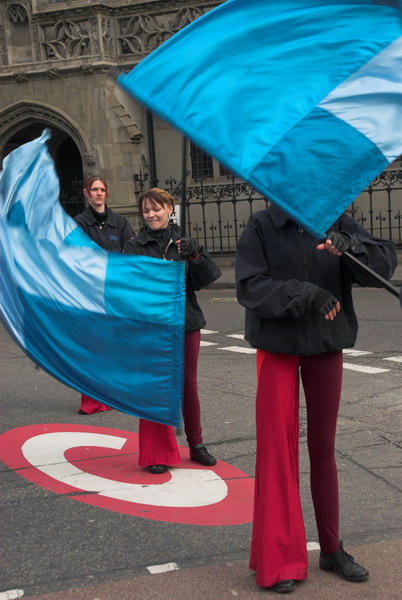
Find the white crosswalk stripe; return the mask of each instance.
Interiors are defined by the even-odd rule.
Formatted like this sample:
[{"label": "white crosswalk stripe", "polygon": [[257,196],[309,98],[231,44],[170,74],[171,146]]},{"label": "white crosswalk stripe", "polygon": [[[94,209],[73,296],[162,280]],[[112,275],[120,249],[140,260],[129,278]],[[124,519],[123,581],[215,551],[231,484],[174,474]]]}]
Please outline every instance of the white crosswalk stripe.
[{"label": "white crosswalk stripe", "polygon": [[388,372],[390,369],[377,368],[349,363],[344,363],[343,365],[344,369],[361,372],[364,373],[376,374]]},{"label": "white crosswalk stripe", "polygon": [[363,351],[352,349],[344,349],[342,353],[351,356],[358,356],[369,355],[373,353],[369,351]]},{"label": "white crosswalk stripe", "polygon": [[256,350],[252,348],[247,347],[235,346],[231,346],[229,347],[225,347],[219,348],[222,350],[240,353],[248,354],[252,354],[256,353]]},{"label": "white crosswalk stripe", "polygon": [[383,358],[383,360],[386,360],[395,362],[402,363],[402,355],[400,356],[396,356]]},{"label": "white crosswalk stripe", "polygon": [[[245,345],[240,345],[226,346],[219,342],[211,342],[202,340],[200,345],[205,347],[212,346],[219,346],[214,350],[252,355],[256,353],[255,349],[249,347],[244,339],[244,333],[237,333],[227,334],[212,330],[201,330],[202,335],[215,335],[226,338],[231,338],[243,341]],[[344,369],[367,374],[379,374],[388,372],[392,369],[376,366],[370,366],[366,364],[357,364],[348,362],[344,362]],[[374,351],[359,350],[352,348],[343,350],[343,353],[346,359],[350,357],[361,358],[365,359],[370,358]],[[396,363],[402,363],[402,355],[381,358],[384,361],[388,361]],[[382,360],[378,357],[374,357],[370,360]]]}]

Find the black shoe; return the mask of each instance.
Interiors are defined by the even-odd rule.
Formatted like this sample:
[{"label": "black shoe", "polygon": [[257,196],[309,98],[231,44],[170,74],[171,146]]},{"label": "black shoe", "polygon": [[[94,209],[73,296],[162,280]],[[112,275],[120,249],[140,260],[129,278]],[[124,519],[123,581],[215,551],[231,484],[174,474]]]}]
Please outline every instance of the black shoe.
[{"label": "black shoe", "polygon": [[269,590],[279,593],[289,593],[293,591],[296,587],[296,583],[294,580],[290,579],[288,580],[283,580],[278,582],[272,586],[268,587]]},{"label": "black shoe", "polygon": [[342,540],[340,543],[340,550],[334,552],[329,554],[320,553],[319,565],[322,570],[334,572],[345,579],[352,582],[359,582],[366,581],[369,576],[368,570],[364,567],[354,562],[354,558],[344,551]]},{"label": "black shoe", "polygon": [[155,474],[161,474],[165,472],[166,472],[167,468],[165,465],[161,464],[157,465],[153,465],[147,466],[147,469],[150,473]]},{"label": "black shoe", "polygon": [[89,413],[87,413],[83,410],[82,409],[78,409],[78,414],[82,414],[86,415]]},{"label": "black shoe", "polygon": [[200,444],[190,447],[190,456],[191,460],[199,462],[205,466],[211,466],[215,465],[217,461],[215,457],[211,455],[203,444]]}]

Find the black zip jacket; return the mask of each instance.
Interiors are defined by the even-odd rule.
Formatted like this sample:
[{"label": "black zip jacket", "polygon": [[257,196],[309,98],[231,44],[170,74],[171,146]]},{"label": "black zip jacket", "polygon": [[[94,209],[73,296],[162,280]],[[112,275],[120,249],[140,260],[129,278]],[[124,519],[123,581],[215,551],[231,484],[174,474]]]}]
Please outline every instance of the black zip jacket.
[{"label": "black zip jacket", "polygon": [[[251,216],[238,243],[236,261],[237,299],[246,309],[245,339],[254,347],[274,353],[309,356],[351,347],[355,344],[358,326],[353,304],[351,287],[354,282],[362,286],[381,286],[357,266],[349,266],[345,260],[324,250],[316,250],[319,241],[292,221],[280,210],[272,206]],[[330,229],[348,234],[352,243],[351,253],[385,279],[391,278],[397,264],[395,246],[392,242],[373,237],[350,216],[344,214]],[[311,304],[318,287],[331,292],[340,302],[341,310],[333,321],[324,319]]]},{"label": "black zip jacket", "polygon": [[185,330],[187,332],[200,329],[205,327],[206,321],[197,300],[195,292],[211,284],[221,276],[221,271],[214,263],[210,254],[202,246],[198,246],[199,257],[195,259],[190,258],[187,260],[179,254],[176,242],[180,237],[180,229],[176,224],[170,225],[171,231],[171,240],[168,244],[164,252],[163,251],[160,243],[148,233],[149,229],[146,225],[140,229],[136,238],[128,241],[124,246],[123,252],[129,254],[143,255],[155,258],[176,261],[186,261],[186,307]]},{"label": "black zip jacket", "polygon": [[125,242],[135,236],[130,224],[126,218],[107,207],[107,214],[104,223],[99,224],[88,205],[85,210],[74,218],[76,222],[93,241],[103,249],[120,253]]}]

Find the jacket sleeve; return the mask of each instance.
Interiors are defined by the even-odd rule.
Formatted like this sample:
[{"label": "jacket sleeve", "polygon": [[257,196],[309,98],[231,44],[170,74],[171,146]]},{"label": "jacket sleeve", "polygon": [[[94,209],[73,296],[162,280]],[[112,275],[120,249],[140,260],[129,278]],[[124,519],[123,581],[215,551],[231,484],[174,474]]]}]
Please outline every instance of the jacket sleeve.
[{"label": "jacket sleeve", "polygon": [[318,288],[315,284],[294,279],[284,280],[278,280],[271,277],[266,256],[268,249],[264,247],[263,238],[251,218],[249,220],[238,242],[236,257],[236,270],[237,296],[238,302],[257,316],[261,318],[268,318],[283,317],[289,310],[294,315],[301,316],[304,312],[305,308],[310,306]]},{"label": "jacket sleeve", "polygon": [[120,239],[120,243],[122,251],[123,251],[124,244],[128,241],[136,237],[133,230],[127,218],[123,217],[122,217],[124,220],[122,224],[121,231]]},{"label": "jacket sleeve", "polygon": [[[397,259],[396,250],[394,242],[374,237],[352,218],[348,215],[344,214],[338,221],[339,231],[347,235],[350,240],[352,245],[350,251],[358,260],[368,266],[374,271],[387,280],[391,278],[397,266]],[[347,268],[351,282],[355,282],[362,286],[366,286],[381,287],[381,283],[376,280],[362,269],[352,263],[348,263],[346,258],[345,267]]]},{"label": "jacket sleeve", "polygon": [[128,239],[122,246],[122,253],[127,254],[138,254],[135,243],[135,236],[133,233],[133,236]]},{"label": "jacket sleeve", "polygon": [[205,248],[199,245],[199,257],[195,259],[189,259],[186,261],[188,265],[188,272],[187,276],[188,282],[195,292],[204,287],[207,287],[221,276],[221,272],[214,262],[211,256]]}]

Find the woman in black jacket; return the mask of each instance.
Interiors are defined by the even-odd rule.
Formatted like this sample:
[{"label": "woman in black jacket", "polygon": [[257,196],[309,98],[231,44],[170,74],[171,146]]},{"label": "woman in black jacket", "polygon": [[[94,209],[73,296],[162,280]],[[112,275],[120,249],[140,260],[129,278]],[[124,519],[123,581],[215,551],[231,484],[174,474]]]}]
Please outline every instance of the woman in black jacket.
[{"label": "woman in black jacket", "polygon": [[320,569],[334,572],[349,581],[366,581],[369,572],[343,550],[339,535],[338,485],[334,451],[336,424],[341,391],[342,369],[342,349],[353,347],[357,333],[357,321],[353,306],[351,284],[377,286],[363,270],[340,259],[341,254],[348,251],[385,278],[390,278],[396,266],[396,251],[393,243],[373,237],[349,216],[343,215],[333,226],[325,241],[321,244],[277,208],[272,206],[251,216],[238,244],[236,259],[237,299],[246,309],[246,324],[245,337],[257,351],[257,388],[256,409],[257,443],[254,513],[250,568],[256,571],[256,583],[280,593],[293,591],[296,581],[307,578],[307,561],[306,542],[299,493],[298,453],[299,409],[299,375],[302,381],[306,398],[311,489],[321,550]]},{"label": "woman in black jacket", "polygon": [[[206,466],[213,466],[217,461],[207,450],[203,442],[200,415],[200,406],[197,387],[197,368],[200,343],[200,331],[205,325],[205,319],[197,300],[195,292],[215,281],[221,274],[208,252],[193,239],[181,237],[179,227],[168,222],[174,210],[174,198],[163,189],[153,188],[140,197],[139,208],[145,223],[138,233],[137,238],[127,242],[124,247],[124,253],[143,255],[166,260],[186,261],[186,297],[184,375],[183,420],[188,443],[190,447],[190,458]],[[160,474],[166,471],[166,465],[175,464],[181,461],[173,429],[166,425],[140,419],[139,430],[139,466],[146,466],[151,473]]]},{"label": "woman in black jacket", "polygon": [[[124,243],[134,237],[134,233],[127,219],[121,215],[111,210],[106,204],[107,192],[108,193],[106,180],[102,177],[95,175],[87,178],[84,183],[84,194],[88,202],[88,205],[83,212],[76,216],[75,220],[88,236],[98,245],[105,250],[117,252],[121,253]],[[102,411],[111,410],[109,407],[82,393],[81,398],[81,405],[78,411],[79,414],[91,414]]]}]

